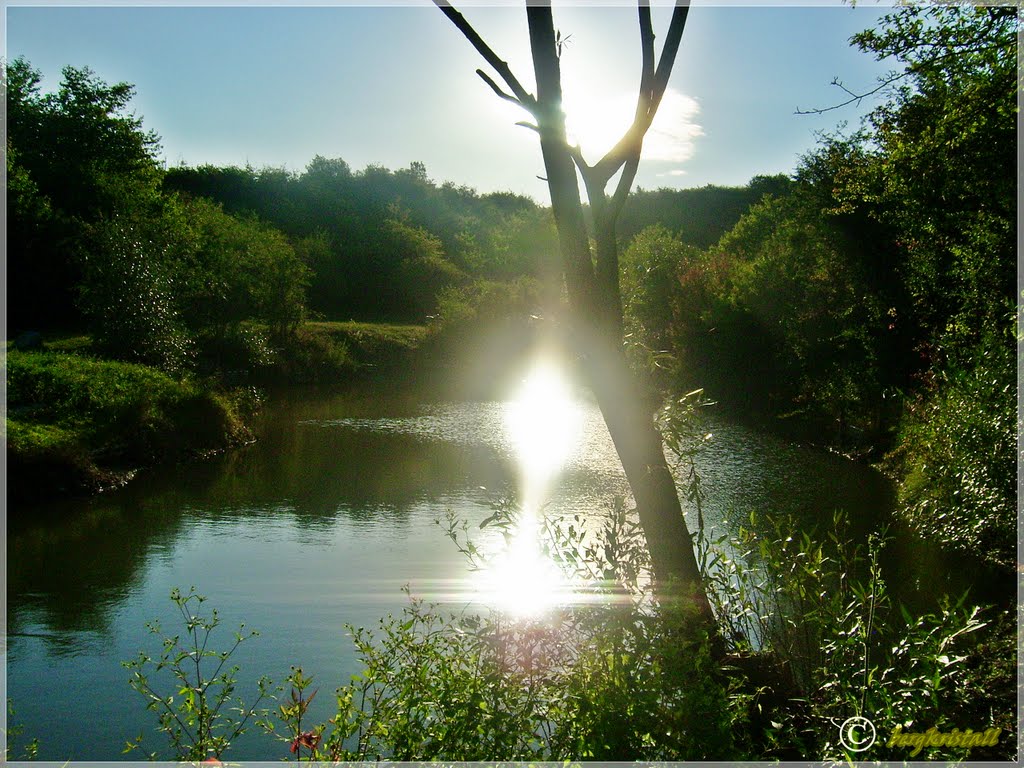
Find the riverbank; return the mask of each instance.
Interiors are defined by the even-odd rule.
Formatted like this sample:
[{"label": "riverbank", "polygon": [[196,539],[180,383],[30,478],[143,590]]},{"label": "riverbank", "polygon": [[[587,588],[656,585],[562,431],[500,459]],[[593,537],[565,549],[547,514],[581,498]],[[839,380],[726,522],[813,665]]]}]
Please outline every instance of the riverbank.
[{"label": "riverbank", "polygon": [[154,369],[141,365],[94,359],[70,352],[12,350],[6,354],[8,499],[16,502],[67,494],[93,493],[123,484],[142,466],[191,459],[254,439],[245,422],[245,405],[242,394],[217,390],[197,380],[176,380]]},{"label": "riverbank", "polygon": [[89,336],[67,334],[35,339],[32,350],[8,346],[5,362],[7,389],[6,437],[7,449],[7,497],[17,504],[70,495],[89,495],[123,485],[142,467],[194,460],[255,440],[252,423],[263,399],[260,390],[309,385],[333,386],[411,365],[428,332],[425,326],[347,322],[308,322],[299,327],[288,345],[255,352],[253,347],[224,348],[197,361],[196,373],[177,379],[145,365],[96,358]]}]

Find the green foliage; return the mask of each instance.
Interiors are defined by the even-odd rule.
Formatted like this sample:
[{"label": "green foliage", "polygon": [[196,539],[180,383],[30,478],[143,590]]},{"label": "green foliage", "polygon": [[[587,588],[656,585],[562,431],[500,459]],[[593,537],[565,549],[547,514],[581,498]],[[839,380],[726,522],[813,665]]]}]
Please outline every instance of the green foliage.
[{"label": "green foliage", "polygon": [[395,172],[376,165],[354,173],[343,160],[315,157],[303,174],[285,174],[250,168],[172,168],[165,177],[165,189],[213,198],[233,215],[254,214],[286,232],[310,271],[310,308],[330,318],[419,321],[436,310],[438,293],[448,287],[466,285],[470,277],[509,280],[542,271],[557,246],[549,213],[527,198],[503,192],[480,196],[474,190],[448,183],[439,186],[429,179],[421,162]]},{"label": "green foliage", "polygon": [[660,224],[677,235],[684,244],[703,249],[712,246],[733,226],[747,209],[766,195],[782,195],[788,187],[789,178],[780,176],[755,176],[746,187],[724,187],[709,185],[700,188],[679,190],[669,189],[648,190],[638,189],[628,197],[617,227],[618,236],[626,243],[647,227]]},{"label": "green foliage", "polygon": [[158,371],[141,365],[89,359],[72,354],[11,351],[6,356],[8,418],[8,461],[13,469],[9,489],[14,495],[30,491],[49,475],[45,491],[64,486],[71,491],[91,490],[110,481],[95,465],[103,467],[146,464],[168,457],[183,458],[249,439],[249,434],[227,398],[191,382],[179,382]]},{"label": "green foliage", "polygon": [[905,516],[921,534],[964,551],[972,552],[1010,566],[1015,560],[1017,534],[1017,450],[1016,371],[1011,334],[992,333],[977,351],[977,358],[970,367],[948,369],[911,405],[901,427],[900,446],[889,459],[903,478],[899,488],[899,504]]},{"label": "green foliage", "polygon": [[[310,761],[316,757],[326,725],[321,723],[310,730],[303,730],[303,720],[311,703],[314,699],[319,689],[315,689],[312,693],[306,695],[307,690],[313,682],[313,678],[304,674],[301,668],[293,667],[286,681],[291,685],[290,702],[278,706],[278,717],[290,732],[283,739],[290,742],[290,751],[296,755],[296,761],[302,761],[304,748]],[[274,731],[271,723],[269,730]]]},{"label": "green foliage", "polygon": [[29,421],[23,421],[18,418],[7,418],[6,443],[9,451],[18,454],[63,452],[73,450],[75,446],[76,436],[73,430],[52,424]]},{"label": "green foliage", "polygon": [[[148,700],[147,708],[156,713],[160,731],[168,738],[174,758],[180,761],[201,761],[210,758],[219,760],[234,740],[245,732],[250,722],[266,721],[267,711],[259,709],[260,703],[271,694],[271,684],[265,676],[258,679],[256,700],[248,706],[235,693],[238,666],[229,664],[241,644],[259,635],[255,630],[243,635],[244,624],[239,627],[230,646],[220,652],[210,645],[210,638],[220,623],[216,609],[207,617],[193,613],[207,599],[191,588],[187,595],[172,589],[171,598],[180,613],[185,629],[185,636],[161,637],[162,650],[156,659],[141,652],[137,658],[121,663],[131,672],[130,685]],[[138,748],[143,740],[141,734],[135,741],[126,743],[125,753]],[[159,624],[155,622],[147,625],[152,634],[162,636]],[[159,673],[170,680],[163,684],[157,682],[154,676]]]},{"label": "green foliage", "polygon": [[20,57],[6,64],[8,172],[13,184],[12,205],[8,211],[8,278],[20,288],[12,293],[9,315],[16,327],[51,327],[79,320],[73,304],[74,286],[82,279],[77,263],[71,256],[82,226],[124,211],[150,205],[156,200],[159,175],[155,155],[159,143],[155,135],[143,130],[141,121],[128,111],[134,89],[126,83],[107,85],[86,68],[65,67],[58,91],[43,94],[41,74]]},{"label": "green foliage", "polygon": [[[509,207],[517,205],[486,228],[489,247],[480,255],[481,272],[489,278],[509,280],[525,275],[543,278],[552,267],[558,269],[553,257],[558,247],[554,221],[549,211],[533,205],[527,206],[513,198],[508,200]],[[493,194],[484,199],[495,201],[497,196]]]},{"label": "green foliage", "polygon": [[9,141],[18,151],[19,161],[53,205],[69,217],[92,219],[98,213],[111,213],[121,207],[127,196],[152,195],[159,181],[155,156],[160,142],[154,133],[143,131],[141,119],[128,112],[135,88],[128,83],[106,84],[87,68],[64,67],[62,81],[56,92],[41,94],[41,75],[22,58],[17,58],[6,65]]},{"label": "green foliage", "polygon": [[[932,380],[944,386],[986,354],[986,337],[1015,302],[1016,205],[1017,21],[1016,9],[913,5],[894,9],[878,26],[853,38],[861,49],[880,58],[890,56],[899,68],[880,91],[885,97],[862,130],[848,137],[826,137],[818,149],[803,158],[792,183],[777,185],[701,257],[690,259],[680,269],[673,331],[684,387],[704,386],[718,399],[761,414],[802,417],[811,438],[863,449],[891,446],[904,399],[934,400],[921,386]],[[1006,466],[1008,452],[995,463]]]},{"label": "green foliage", "polygon": [[192,350],[192,340],[176,305],[174,273],[176,265],[173,250],[177,245],[160,220],[141,217],[116,217],[91,226],[81,256],[83,274],[79,302],[92,327],[93,342],[97,351],[111,358],[150,365],[169,373],[179,373],[189,366]]},{"label": "green foliage", "polygon": [[752,207],[707,255],[690,259],[692,265],[682,271],[678,314],[682,347],[686,361],[703,369],[715,394],[739,405],[755,405],[778,412],[800,407],[813,415],[844,421],[854,414],[872,415],[880,404],[887,380],[877,361],[888,350],[884,298],[871,289],[871,274],[864,248],[844,234],[837,222],[825,215],[811,185],[795,183],[786,197],[770,198]]},{"label": "green foliage", "polygon": [[269,325],[276,337],[282,338],[294,330],[303,317],[308,271],[283,234],[252,216],[234,217],[225,213],[220,205],[200,198],[183,203],[182,213],[189,223],[193,240],[181,266],[183,313],[190,327],[215,339],[221,338],[247,320],[255,320]]},{"label": "green foliage", "polygon": [[[81,326],[77,309],[91,325],[96,350],[111,358],[148,364],[176,374],[191,367],[195,345],[231,346],[247,335],[238,325],[253,319],[268,327],[276,340],[284,340],[304,317],[308,271],[283,233],[252,216],[232,217],[205,200],[185,201],[160,192],[162,174],[156,160],[157,136],[143,130],[141,120],[128,112],[135,88],[125,83],[107,85],[87,69],[64,68],[62,83],[56,93],[42,93],[40,74],[21,58],[6,64],[9,133],[7,166],[11,183],[10,278],[17,287],[11,313],[17,327]],[[266,169],[258,178],[269,189],[281,189],[281,175]],[[259,349],[253,347],[252,365],[260,365]]]},{"label": "green foliage", "polygon": [[630,348],[635,366],[644,372],[662,368],[673,374],[678,361],[675,357],[676,344],[674,337],[680,298],[679,273],[699,257],[699,252],[691,246],[685,245],[679,237],[671,234],[664,226],[656,225],[644,229],[636,235],[620,257],[620,288],[623,306],[625,337]]},{"label": "green foliage", "polygon": [[850,206],[859,206],[890,229],[892,259],[909,301],[893,321],[912,328],[904,354],[915,363],[915,385],[892,464],[901,473],[900,503],[905,516],[922,534],[1001,562],[1012,563],[1015,497],[1014,340],[1002,330],[1015,302],[1017,192],[1016,159],[1019,17],[1016,7],[902,6],[886,16],[879,28],[854,37],[855,44],[878,57],[892,56],[901,66],[887,101],[872,114],[861,161],[849,168],[836,192]]},{"label": "green foliage", "polygon": [[24,730],[24,725],[12,725],[16,712],[12,700],[8,697],[7,708],[6,728],[0,731],[3,735],[6,746],[5,756],[8,761],[20,759],[29,760],[35,760],[38,754],[39,739],[35,736],[22,747],[22,758],[17,757],[16,746]]},{"label": "green foliage", "polygon": [[[854,545],[845,516],[835,515],[831,529],[796,533],[795,520],[772,520],[751,514],[750,527],[741,527],[736,535],[702,543],[701,555],[712,589],[715,612],[738,659],[755,652],[769,655],[778,674],[755,695],[753,703],[762,712],[763,734],[753,733],[770,755],[796,754],[805,759],[876,760],[894,756],[882,737],[866,752],[849,752],[839,740],[839,726],[852,716],[865,716],[881,728],[900,726],[911,732],[957,725],[950,717],[957,695],[956,687],[967,680],[962,667],[971,646],[965,637],[983,628],[981,609],[942,597],[932,611],[915,615],[891,599],[880,568],[885,536],[872,535],[865,546]],[[779,703],[778,688],[790,689],[789,701]],[[928,757],[949,757],[948,752]]]},{"label": "green foliage", "polygon": [[878,57],[892,56],[904,66],[901,85],[871,117],[873,130],[868,137],[877,147],[869,163],[851,181],[851,193],[871,206],[875,216],[895,228],[903,276],[931,343],[943,342],[948,356],[961,349],[969,360],[970,346],[979,342],[985,328],[997,324],[1016,298],[1015,263],[1017,93],[1019,75],[1017,57],[1018,14],[1014,7],[948,6],[904,6],[887,15],[879,28],[854,37],[855,44]]},{"label": "green foliage", "polygon": [[436,308],[437,297],[443,289],[466,283],[467,276],[446,258],[441,241],[423,228],[410,225],[407,221],[392,218],[385,221],[382,230],[382,245],[389,251],[398,255],[400,260],[393,274],[398,304],[402,307],[401,316],[410,319],[422,319]]},{"label": "green foliage", "polygon": [[501,326],[524,323],[537,308],[539,302],[538,287],[535,281],[528,279],[522,279],[509,283],[479,280],[467,286],[446,288],[438,295],[438,309],[430,324],[431,332],[440,337],[451,339],[455,343],[473,336],[481,336]]}]

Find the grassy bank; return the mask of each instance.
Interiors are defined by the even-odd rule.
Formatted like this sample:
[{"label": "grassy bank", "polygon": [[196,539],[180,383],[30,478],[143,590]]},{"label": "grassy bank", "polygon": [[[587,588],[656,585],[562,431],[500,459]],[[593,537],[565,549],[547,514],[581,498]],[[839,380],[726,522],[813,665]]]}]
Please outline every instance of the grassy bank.
[{"label": "grassy bank", "polygon": [[9,351],[6,355],[8,496],[13,500],[63,494],[93,492],[121,482],[137,467],[192,458],[252,439],[240,416],[237,404],[231,397],[190,380],[178,381],[147,366],[95,359],[66,351]]},{"label": "grassy bank", "polygon": [[197,370],[230,386],[249,384],[274,388],[302,385],[332,385],[348,383],[351,379],[409,364],[428,333],[426,326],[355,322],[318,321],[301,323],[286,339],[274,339],[268,328],[252,323],[246,323],[216,339],[201,339],[197,345],[195,366]]},{"label": "grassy bank", "polygon": [[124,483],[138,467],[194,458],[254,439],[244,420],[251,406],[247,401],[248,386],[342,385],[358,375],[390,370],[409,364],[428,333],[425,326],[349,322],[305,322],[285,345],[271,346],[259,328],[244,328],[217,346],[200,349],[196,367],[204,376],[176,379],[148,366],[96,358],[90,336],[66,333],[46,338],[42,347],[31,351],[9,348],[6,354],[8,497],[16,501],[71,494],[92,493]]},{"label": "grassy bank", "polygon": [[410,362],[429,334],[428,326],[349,321],[345,322],[329,321],[304,322],[298,333],[298,339],[301,345],[324,349],[343,350],[350,366],[355,370],[368,371],[390,368]]}]

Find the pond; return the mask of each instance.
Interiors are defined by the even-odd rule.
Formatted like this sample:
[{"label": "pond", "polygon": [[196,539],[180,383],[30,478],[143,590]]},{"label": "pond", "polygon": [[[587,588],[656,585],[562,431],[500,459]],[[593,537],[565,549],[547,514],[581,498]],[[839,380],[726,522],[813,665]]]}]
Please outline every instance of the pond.
[{"label": "pond", "polygon": [[[404,584],[417,596],[455,606],[495,602],[435,521],[452,511],[486,542],[496,538],[477,526],[510,489],[528,487],[541,514],[595,516],[628,490],[598,408],[581,392],[563,389],[556,409],[529,417],[521,415],[538,396],[526,383],[509,401],[443,402],[394,387],[373,386],[342,393],[294,392],[271,403],[257,443],[202,462],[147,471],[118,491],[31,511],[37,522],[8,532],[7,689],[25,737],[39,737],[41,760],[119,760],[124,743],[143,733],[149,750],[165,746],[142,697],[129,688],[122,661],[161,649],[159,639],[145,625],[156,618],[171,635],[180,631],[168,594],[194,585],[221,614],[220,646],[228,645],[240,621],[261,633],[238,648],[239,694],[250,699],[259,674],[283,682],[292,665],[300,665],[323,690],[310,716],[327,719],[333,691],[357,670],[346,624],[369,626],[405,605]],[[829,524],[836,509],[844,509],[861,536],[888,520],[893,502],[890,484],[874,470],[832,454],[803,447],[740,426],[709,410],[703,428],[712,435],[696,462],[706,490],[705,521],[712,531],[734,532],[754,510],[773,515],[791,513],[806,526]],[[920,542],[899,534],[890,561],[892,583],[945,588],[957,570]],[[235,758],[276,760],[287,756],[287,745],[250,732],[230,753]],[[542,431],[555,422],[558,433]]]}]

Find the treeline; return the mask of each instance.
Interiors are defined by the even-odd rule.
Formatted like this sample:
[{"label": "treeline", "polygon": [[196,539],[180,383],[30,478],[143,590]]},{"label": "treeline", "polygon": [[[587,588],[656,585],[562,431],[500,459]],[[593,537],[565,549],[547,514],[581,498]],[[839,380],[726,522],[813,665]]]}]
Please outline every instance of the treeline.
[{"label": "treeline", "polygon": [[465,187],[430,182],[421,163],[396,172],[375,165],[354,174],[343,160],[317,157],[299,175],[276,169],[228,168],[162,169],[157,158],[159,139],[128,111],[134,88],[127,84],[106,85],[87,69],[66,68],[57,92],[42,93],[40,74],[21,58],[7,65],[8,128],[7,132],[9,330],[90,330],[96,350],[107,357],[150,364],[171,372],[187,368],[197,359],[215,360],[234,347],[247,347],[248,358],[256,358],[270,342],[280,343],[311,313],[326,317],[424,322],[448,292],[470,292],[474,281],[534,280],[555,245],[549,213],[527,198],[501,192],[482,196]]},{"label": "treeline", "polygon": [[420,322],[438,309],[438,297],[447,289],[465,288],[475,280],[507,281],[539,277],[557,244],[549,212],[528,198],[508,193],[479,194],[470,188],[449,182],[438,185],[431,181],[422,162],[396,172],[375,164],[355,173],[344,160],[315,157],[301,174],[283,170],[224,167],[174,168],[165,173],[164,190],[215,200],[235,215],[255,215],[286,233],[310,270],[309,306],[326,317]]},{"label": "treeline", "polygon": [[1013,559],[1016,487],[1015,351],[1016,347],[1016,223],[1017,17],[1014,8],[906,7],[889,14],[879,28],[856,36],[853,42],[869,55],[894,57],[904,68],[893,73],[886,98],[857,133],[827,138],[802,161],[790,185],[780,185],[714,244],[701,250],[661,225],[640,231],[623,256],[623,278],[629,329],[641,363],[658,366],[675,387],[701,387],[736,408],[812,425],[820,441],[847,449],[888,451],[888,465],[901,478],[900,501],[908,517],[925,533],[1010,563]]},{"label": "treeline", "polygon": [[[450,327],[490,327],[511,316],[526,317],[560,301],[556,235],[550,210],[511,192],[480,194],[468,187],[431,181],[422,162],[394,171],[375,164],[354,172],[343,159],[315,156],[301,173],[275,168],[201,166],[164,169],[158,160],[159,140],[129,109],[134,90],[128,83],[105,84],[88,69],[66,68],[57,91],[43,93],[40,74],[21,58],[7,65],[8,125],[8,325],[14,335],[23,330],[88,330],[100,355],[178,372],[192,368],[251,367],[294,340],[294,330],[307,318],[425,323]],[[654,220],[680,229],[687,241],[703,247],[718,240],[759,197],[786,184],[786,178],[757,178],[748,187],[642,191],[633,194],[621,220],[621,236],[628,238]]]}]

